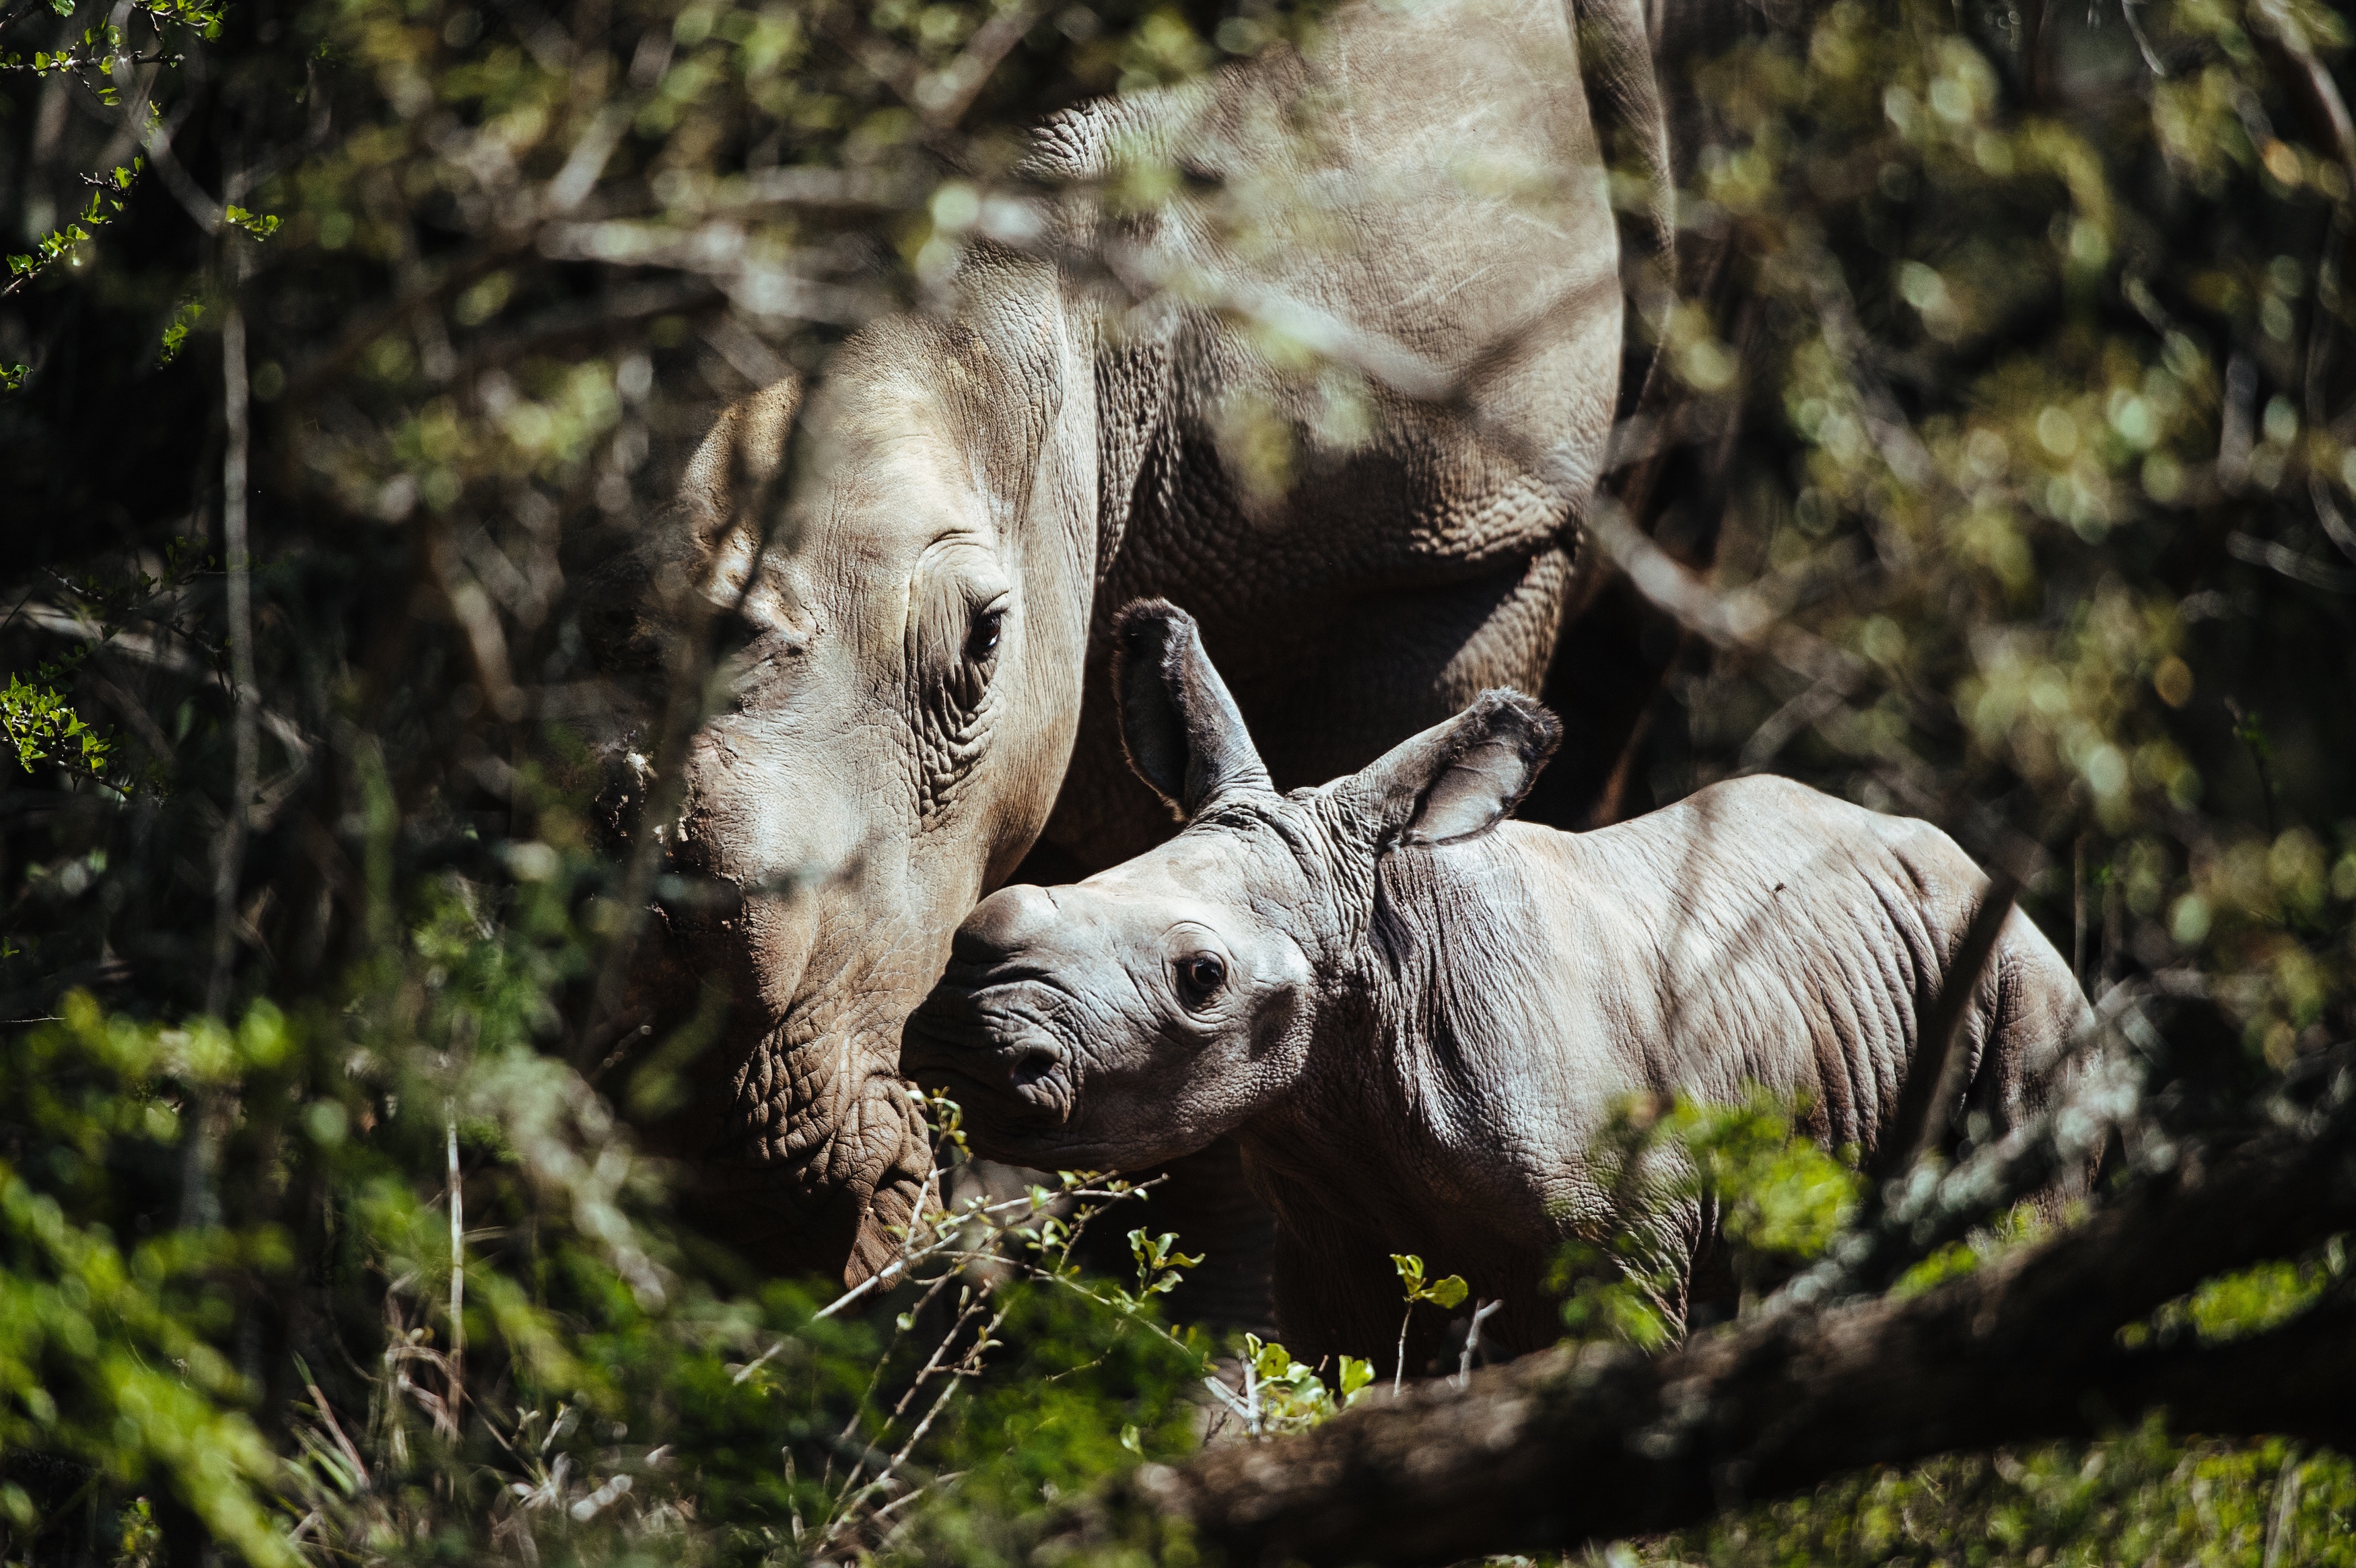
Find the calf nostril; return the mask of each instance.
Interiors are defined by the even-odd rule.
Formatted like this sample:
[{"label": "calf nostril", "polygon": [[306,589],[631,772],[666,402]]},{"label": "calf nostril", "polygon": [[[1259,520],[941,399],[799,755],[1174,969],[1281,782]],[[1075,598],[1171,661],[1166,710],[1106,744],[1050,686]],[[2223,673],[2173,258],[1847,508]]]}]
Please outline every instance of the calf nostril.
[{"label": "calf nostril", "polygon": [[952,958],[958,963],[985,965],[998,961],[1033,940],[1049,927],[1055,917],[1055,905],[1044,889],[1028,885],[1017,885],[1000,890],[976,906],[956,932],[952,943]]}]

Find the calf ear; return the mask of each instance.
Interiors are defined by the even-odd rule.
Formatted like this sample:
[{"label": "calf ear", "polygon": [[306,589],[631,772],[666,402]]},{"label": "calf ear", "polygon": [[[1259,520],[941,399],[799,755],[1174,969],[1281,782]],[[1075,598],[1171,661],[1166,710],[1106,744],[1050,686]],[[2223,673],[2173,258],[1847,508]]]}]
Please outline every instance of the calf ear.
[{"label": "calf ear", "polygon": [[1375,820],[1379,839],[1412,843],[1444,843],[1483,832],[1508,816],[1522,799],[1560,740],[1560,723],[1546,708],[1519,693],[1499,689],[1485,692],[1464,712],[1403,742],[1350,779],[1345,785]]},{"label": "calf ear", "polygon": [[1226,687],[1202,649],[1197,626],[1190,615],[1160,599],[1137,601],[1125,608],[1115,621],[1113,670],[1123,747],[1135,772],[1183,816],[1190,817],[1215,795],[1234,790],[1270,790],[1273,786]]}]

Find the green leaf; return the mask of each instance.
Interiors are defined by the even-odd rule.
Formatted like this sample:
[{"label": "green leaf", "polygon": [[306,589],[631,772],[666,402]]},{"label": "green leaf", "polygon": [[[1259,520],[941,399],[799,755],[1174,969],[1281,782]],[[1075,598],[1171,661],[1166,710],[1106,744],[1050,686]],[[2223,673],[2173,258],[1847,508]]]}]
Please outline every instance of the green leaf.
[{"label": "green leaf", "polygon": [[201,299],[190,298],[180,304],[173,319],[166,327],[162,335],[157,363],[159,368],[171,364],[184,347],[190,331],[202,316],[203,305]]},{"label": "green leaf", "polygon": [[258,240],[267,240],[276,231],[282,220],[276,216],[257,214],[236,205],[230,205],[224,208],[224,221],[241,229]]},{"label": "green leaf", "polygon": [[1425,1294],[1425,1298],[1444,1308],[1452,1308],[1462,1303],[1469,1294],[1469,1287],[1462,1276],[1451,1275],[1433,1283]]}]

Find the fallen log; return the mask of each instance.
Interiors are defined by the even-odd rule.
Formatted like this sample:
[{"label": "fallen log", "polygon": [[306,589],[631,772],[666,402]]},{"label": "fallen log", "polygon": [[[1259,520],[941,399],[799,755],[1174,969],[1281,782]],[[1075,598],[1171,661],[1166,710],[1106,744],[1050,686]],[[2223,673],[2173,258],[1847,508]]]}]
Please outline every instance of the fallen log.
[{"label": "fallen log", "polygon": [[1441,1563],[1490,1553],[1556,1550],[1694,1524],[1729,1508],[1793,1494],[1854,1468],[2014,1444],[2095,1437],[2162,1409],[2174,1429],[2219,1435],[2280,1435],[2356,1448],[2356,1303],[2328,1299],[2277,1328],[2222,1344],[2162,1334],[2126,1343],[2120,1333],[2208,1277],[2310,1248],[2356,1222],[2356,1121],[2345,1104],[2300,1130],[2273,1134],[2217,1156],[2188,1148],[2174,1170],[2118,1195],[2087,1221],[1923,1292],[1821,1307],[1779,1299],[1759,1315],[1654,1358],[1617,1345],[1559,1349],[1475,1372],[1460,1390],[1442,1380],[1368,1403],[1301,1436],[1211,1450],[1183,1467],[1145,1466],[1127,1484],[1127,1501],[1179,1524],[1232,1564]]}]

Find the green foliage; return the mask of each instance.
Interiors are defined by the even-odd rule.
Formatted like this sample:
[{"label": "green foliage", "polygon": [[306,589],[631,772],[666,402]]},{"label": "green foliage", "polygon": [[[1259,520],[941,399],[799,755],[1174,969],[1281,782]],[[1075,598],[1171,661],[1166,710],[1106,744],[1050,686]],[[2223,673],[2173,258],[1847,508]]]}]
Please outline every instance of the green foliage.
[{"label": "green foliage", "polygon": [[1204,1260],[1201,1254],[1189,1255],[1176,1250],[1176,1234],[1167,1232],[1152,1238],[1141,1228],[1129,1232],[1127,1238],[1138,1268],[1138,1300],[1170,1292],[1183,1283],[1184,1270],[1199,1266]]},{"label": "green foliage", "polygon": [[[186,643],[202,648],[205,637],[175,613],[171,603],[211,560],[196,541],[175,538],[164,547],[156,576],[139,567],[123,573],[91,573],[54,582],[74,604],[76,624],[94,639],[42,662],[29,677],[12,672],[0,694],[0,733],[27,773],[44,764],[115,791],[157,793],[164,787],[165,758],[154,758],[145,770],[128,770],[115,758],[116,737],[89,723],[68,693],[94,648],[108,645],[133,618],[169,628]],[[209,650],[219,664],[220,650]]]},{"label": "green foliage", "polygon": [[223,221],[241,229],[258,241],[267,240],[277,231],[282,219],[274,215],[257,214],[232,203],[223,209]]},{"label": "green foliage", "polygon": [[1890,1287],[1890,1294],[1901,1298],[1924,1293],[1944,1281],[1968,1274],[2009,1248],[2038,1238],[2045,1230],[2030,1205],[2023,1203],[1975,1230],[1969,1237],[1936,1249],[1908,1269]]},{"label": "green foliage", "polygon": [[1451,1309],[1462,1304],[1468,1295],[1469,1287],[1462,1276],[1453,1275],[1426,1282],[1424,1260],[1413,1254],[1391,1254],[1391,1260],[1401,1282],[1405,1300],[1410,1307],[1418,1303],[1429,1302],[1444,1309]]},{"label": "green foliage", "polygon": [[1242,1338],[1235,1384],[1216,1376],[1203,1379],[1204,1385],[1240,1426],[1244,1435],[1254,1439],[1304,1431],[1355,1405],[1372,1384],[1375,1371],[1371,1361],[1344,1355],[1336,1360],[1335,1383],[1329,1388],[1316,1367],[1296,1360],[1284,1346],[1247,1332]]},{"label": "green foliage", "polygon": [[2128,1346],[2168,1341],[2188,1332],[2205,1343],[2226,1341],[2276,1328],[2323,1299],[2327,1292],[2348,1279],[2349,1266],[2345,1239],[2334,1237],[2317,1257],[2271,1262],[2248,1270],[2206,1281],[2187,1296],[2160,1308],[2146,1324],[2131,1326],[2121,1338]]},{"label": "green foliage", "polygon": [[2170,1441],[2155,1424],[2092,1447],[2046,1446],[2015,1454],[1944,1459],[1911,1471],[1875,1468],[1793,1502],[1740,1512],[1708,1528],[1614,1552],[1640,1563],[1706,1563],[1720,1568],[1804,1563],[1832,1568],[1851,1564],[1968,1563],[1999,1568],[2160,1562],[2240,1568],[2266,1556],[2269,1539],[2279,1529],[2281,1562],[2340,1565],[2356,1560],[2356,1467],[2336,1453],[2311,1454],[2278,1440],[2244,1445]]},{"label": "green foliage", "polygon": [[1797,1125],[1807,1109],[1754,1087],[1741,1105],[1719,1107],[1683,1099],[1652,1127],[1652,1134],[1676,1147],[1688,1172],[1668,1188],[1667,1197],[1714,1200],[1722,1234],[1747,1264],[1755,1260],[1806,1261],[1821,1254],[1855,1215],[1863,1183],[1848,1150],[1844,1159],[1826,1153]]},{"label": "green foliage", "polygon": [[58,683],[68,679],[88,653],[86,648],[76,648],[39,666],[29,680],[12,673],[5,688],[0,688],[0,731],[24,772],[32,773],[37,763],[49,763],[92,780],[103,782],[112,742],[104,733],[89,725],[58,688]]},{"label": "green foliage", "polygon": [[1663,1305],[1677,1287],[1675,1274],[1646,1254],[1646,1243],[1633,1232],[1621,1232],[1603,1244],[1577,1241],[1565,1243],[1551,1263],[1545,1282],[1548,1292],[1560,1297],[1562,1323],[1573,1339],[1627,1343],[1648,1352],[1664,1349],[1676,1339],[1671,1315]]},{"label": "green foliage", "polygon": [[1850,1150],[1837,1157],[1818,1147],[1802,1127],[1806,1106],[1753,1086],[1737,1105],[1633,1095],[1616,1107],[1591,1152],[1599,1176],[1633,1222],[1608,1234],[1586,1236],[1566,1244],[1550,1265],[1547,1288],[1561,1296],[1564,1323],[1575,1338],[1624,1341],[1650,1350],[1667,1344],[1676,1330],[1670,1303],[1680,1292],[1682,1263],[1674,1233],[1677,1221],[1665,1216],[1710,1214],[1718,1228],[1717,1241],[1746,1300],[1795,1266],[1822,1255],[1856,1218],[1863,1186]]},{"label": "green foliage", "polygon": [[[88,243],[93,231],[119,218],[124,210],[123,196],[145,165],[145,157],[134,157],[129,165],[117,165],[105,175],[83,176],[84,182],[93,187],[78,219],[38,238],[34,251],[7,256],[10,280],[2,293],[15,291],[54,264],[73,255],[75,248]],[[58,63],[48,69],[70,69],[69,64]]]},{"label": "green foliage", "polygon": [[[902,1284],[868,1302],[706,1270],[666,1227],[661,1182],[573,1070],[540,1049],[547,993],[577,950],[548,889],[521,886],[495,929],[477,891],[451,883],[417,911],[408,935],[356,976],[345,1006],[291,1016],[258,1002],[234,1029],[200,1017],[174,1029],[112,1015],[81,993],[0,1055],[0,1441],[89,1466],[120,1501],[126,1541],[148,1529],[156,1495],[187,1499],[219,1545],[248,1563],[291,1563],[305,1556],[390,1563],[503,1553],[652,1552],[700,1561],[781,1561],[954,1540],[986,1559],[1013,1521],[1147,1456],[1177,1456],[1193,1443],[1202,1346],[1155,1324],[1141,1295],[1082,1278],[1070,1248],[1099,1208],[1134,1195],[1073,1174],[1010,1200],[969,1199],[909,1236]],[[1265,1355],[1286,1426],[1333,1407]],[[1187,1261],[1166,1241],[1141,1243],[1151,1285]]]},{"label": "green foliage", "polygon": [[1405,1304],[1394,1359],[1394,1392],[1400,1387],[1408,1371],[1409,1333],[1418,1305],[1430,1304],[1449,1311],[1461,1304],[1469,1296],[1469,1284],[1460,1275],[1452,1275],[1427,1281],[1423,1259],[1417,1255],[1393,1253],[1390,1258],[1402,1286]]},{"label": "green foliage", "polygon": [[1002,1332],[1013,1352],[958,1410],[955,1428],[945,1439],[941,1460],[966,1474],[958,1501],[928,1517],[926,1531],[975,1539],[1033,1520],[1060,1498],[1079,1495],[1107,1475],[1122,1472],[1140,1458],[1176,1459],[1194,1448],[1198,1413],[1184,1395],[1205,1364],[1199,1349],[1154,1330],[1142,1319],[1103,1312],[1085,1295],[1032,1285],[1012,1295]]},{"label": "green foliage", "polygon": [[[118,102],[102,74],[119,64],[127,67],[166,60],[179,64],[179,56],[139,55],[127,47],[127,34],[118,21],[111,18],[86,28],[70,47],[52,51],[35,50],[29,59],[16,52],[0,53],[0,70],[27,72],[37,76],[99,71],[102,75],[86,83],[100,102],[111,106]],[[151,20],[159,45],[169,37],[163,30],[167,24],[190,27],[205,37],[217,37],[224,8],[220,0],[133,0],[119,15],[138,15]],[[71,17],[74,0],[50,0],[51,10],[59,17]]]},{"label": "green foliage", "polygon": [[201,319],[203,312],[202,301],[191,298],[180,304],[161,335],[157,362],[159,368],[169,365],[176,359],[186,342],[188,333]]},{"label": "green foliage", "polygon": [[[2283,1562],[2356,1562],[2356,1467],[2336,1453],[2311,1454],[2279,1441],[2237,1444],[2171,1440],[2156,1419],[2109,1442],[1950,1457],[1911,1468],[1874,1467],[1789,1501],[1734,1511],[1708,1526],[1610,1550],[1607,1560],[1630,1564],[1708,1563],[1717,1568],[1804,1563],[1821,1565],[1954,1562],[2048,1568],[2055,1564],[2159,1561],[2225,1563],[2255,1561],[2277,1532]],[[2121,1336],[2132,1347],[2187,1333],[2214,1342],[2264,1331],[2317,1303],[2348,1274],[2345,1245],[2336,1239],[2316,1258],[2275,1263],[2210,1281]],[[1745,1147],[1753,1155],[1721,1169],[1715,1190],[1732,1211],[1751,1182],[1777,1185],[1774,1143],[1759,1126],[1725,1126],[1777,1115],[1772,1102],[1758,1100],[1686,1139],[1685,1147]],[[1900,1296],[1919,1294],[2041,1233],[2025,1206],[1920,1263],[1892,1290]],[[1655,1346],[1640,1293],[1621,1281],[1618,1287],[1584,1283],[1576,1330]]]},{"label": "green foliage", "polygon": [[16,1168],[0,1163],[0,1446],[74,1454],[126,1485],[166,1484],[193,1505],[215,1536],[251,1563],[296,1563],[271,1501],[281,1462],[246,1412],[246,1383],[224,1350],[235,1308],[225,1278],[284,1279],[292,1260],[284,1236],[269,1225],[233,1230],[201,1224],[170,1229],[124,1248],[105,1225],[84,1217],[103,1199],[108,1164],[161,1165],[180,1139],[183,1109],[154,1093],[159,1078],[212,1088],[281,1067],[286,1055],[285,1020],[261,1002],[234,1032],[205,1019],[187,1030],[166,1030],[109,1017],[85,994],[68,997],[63,1022],[37,1029],[0,1055],[0,1096],[39,1137]]}]

